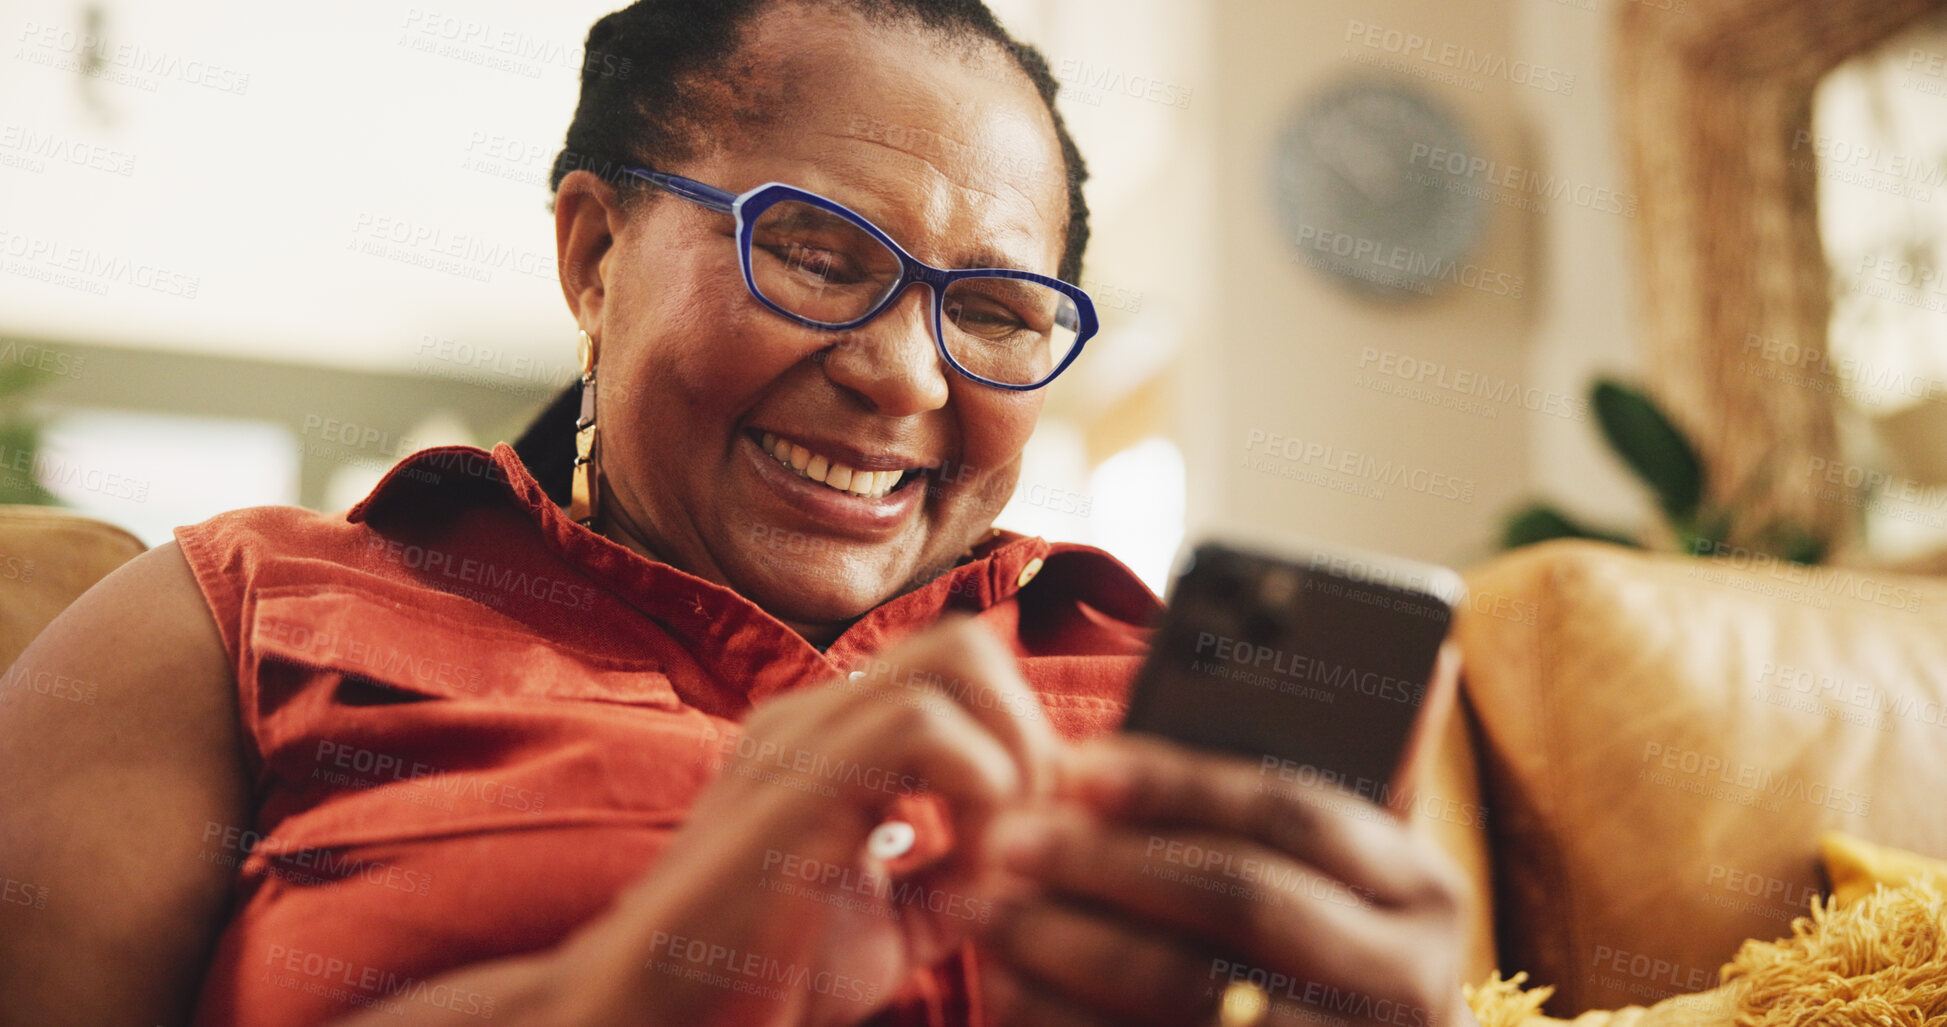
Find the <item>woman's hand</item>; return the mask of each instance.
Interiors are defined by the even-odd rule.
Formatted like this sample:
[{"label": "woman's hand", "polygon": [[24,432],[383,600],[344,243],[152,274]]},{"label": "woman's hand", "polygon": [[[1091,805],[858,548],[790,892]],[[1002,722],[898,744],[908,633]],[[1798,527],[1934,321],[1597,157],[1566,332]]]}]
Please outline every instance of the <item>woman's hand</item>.
[{"label": "woman's hand", "polygon": [[[618,901],[617,911],[564,947],[561,958],[591,985],[586,997],[588,1022],[751,1025],[855,1023],[884,1006],[912,971],[948,956],[992,913],[991,900],[1001,880],[975,843],[1001,808],[1050,795],[1057,744],[1034,696],[1000,642],[970,620],[917,636],[883,658],[899,672],[794,692],[764,705],[748,719],[744,740],[650,874]],[[932,864],[889,875],[886,863],[867,853],[867,838],[916,787],[943,802],[959,846]]]},{"label": "woman's hand", "polygon": [[1155,739],[1120,737],[1090,743],[1062,762],[1060,794],[1052,804],[1006,815],[990,839],[996,860],[1022,879],[982,941],[987,995],[996,1023],[1214,1025],[1219,998],[1232,981],[1254,982],[1270,998],[1266,1025],[1371,1024],[1412,1027],[1471,1022],[1458,992],[1459,933],[1455,873],[1440,854],[1378,807],[1323,788],[1299,788],[1264,775],[1253,761],[1207,754]]}]

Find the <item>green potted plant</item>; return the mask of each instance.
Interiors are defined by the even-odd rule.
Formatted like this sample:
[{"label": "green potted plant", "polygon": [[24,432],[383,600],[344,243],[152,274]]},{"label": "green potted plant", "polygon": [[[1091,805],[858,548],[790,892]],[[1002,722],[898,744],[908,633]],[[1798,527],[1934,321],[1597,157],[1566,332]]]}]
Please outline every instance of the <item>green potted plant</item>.
[{"label": "green potted plant", "polygon": [[40,424],[25,409],[24,400],[33,390],[49,379],[46,374],[25,363],[0,364],[0,504],[55,505],[58,499],[36,480],[32,470],[40,441]]},{"label": "green potted plant", "polygon": [[[1735,504],[1715,505],[1705,502],[1706,469],[1694,445],[1645,392],[1621,381],[1603,378],[1592,385],[1589,400],[1606,443],[1650,492],[1678,548],[1693,554],[1713,553],[1727,542]],[[1511,514],[1503,524],[1501,546],[1509,549],[1558,538],[1592,539],[1637,548],[1650,548],[1643,541],[1622,532],[1588,525],[1550,503],[1533,503]],[[1817,563],[1825,556],[1825,541],[1790,524],[1768,524],[1751,547],[1797,563]]]}]

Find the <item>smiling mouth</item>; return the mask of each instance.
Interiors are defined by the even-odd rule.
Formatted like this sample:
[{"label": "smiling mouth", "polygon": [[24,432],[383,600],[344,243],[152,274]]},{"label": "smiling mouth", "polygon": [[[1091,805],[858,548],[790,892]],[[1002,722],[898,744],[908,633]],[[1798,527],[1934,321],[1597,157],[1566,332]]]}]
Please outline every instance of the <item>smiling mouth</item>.
[{"label": "smiling mouth", "polygon": [[905,487],[925,474],[927,468],[909,468],[901,470],[871,471],[860,470],[824,455],[815,453],[805,447],[765,432],[758,441],[761,448],[785,468],[804,478],[839,492],[861,498],[878,499]]}]

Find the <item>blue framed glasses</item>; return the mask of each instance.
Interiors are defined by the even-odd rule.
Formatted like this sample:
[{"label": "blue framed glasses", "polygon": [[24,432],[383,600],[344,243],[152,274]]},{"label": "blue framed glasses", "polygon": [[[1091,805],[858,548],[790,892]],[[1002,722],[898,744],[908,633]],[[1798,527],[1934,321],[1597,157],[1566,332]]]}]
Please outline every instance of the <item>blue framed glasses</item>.
[{"label": "blue framed glasses", "polygon": [[911,284],[924,284],[932,295],[932,335],[941,358],[959,374],[992,387],[1021,391],[1042,388],[1071,364],[1099,327],[1093,303],[1083,289],[1058,279],[1012,269],[942,269],[917,260],[863,216],[832,200],[786,184],[769,182],[739,195],[690,179],[637,166],[623,169],[658,188],[708,208],[735,216],[742,275],[750,295],[773,311],[800,324],[835,332],[860,327],[886,311]]}]

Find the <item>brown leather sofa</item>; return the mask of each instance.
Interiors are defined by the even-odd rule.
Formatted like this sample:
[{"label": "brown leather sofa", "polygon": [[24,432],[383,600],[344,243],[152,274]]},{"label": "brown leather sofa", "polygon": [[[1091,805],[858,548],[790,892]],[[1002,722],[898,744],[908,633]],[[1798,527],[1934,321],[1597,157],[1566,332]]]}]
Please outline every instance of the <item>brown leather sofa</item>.
[{"label": "brown leather sofa", "polygon": [[[1834,829],[1935,857],[1947,852],[1947,581],[1832,568],[1744,566],[1581,543],[1550,543],[1497,558],[1468,574],[1472,593],[1455,629],[1465,658],[1463,699],[1413,808],[1413,821],[1444,844],[1468,878],[1466,980],[1479,981],[1496,966],[1558,989],[1548,1011],[1559,1016],[1707,989],[1744,938],[1777,938],[1825,885],[1816,867],[1816,840]],[[132,535],[107,525],[43,508],[0,507],[0,664],[9,664],[43,626],[86,588],[144,548]]]},{"label": "brown leather sofa", "polygon": [[[120,528],[48,507],[28,506],[0,506],[0,667],[10,666],[39,632],[80,595],[113,570],[146,549],[137,538]],[[32,687],[33,682],[6,681],[9,688]]]},{"label": "brown leather sofa", "polygon": [[[1468,978],[1478,981],[1490,964],[1558,989],[1547,1010],[1557,1017],[1711,988],[1743,939],[1789,937],[1791,920],[1828,887],[1817,867],[1817,838],[1836,830],[1934,857],[1947,852],[1947,581],[1862,570],[1652,555],[1594,543],[1564,542],[1531,547],[1493,560],[1468,574],[1472,595],[1455,631],[1465,656],[1463,707],[1420,821],[1437,831],[1473,880]],[[1465,829],[1449,813],[1477,806],[1485,814]]]}]

